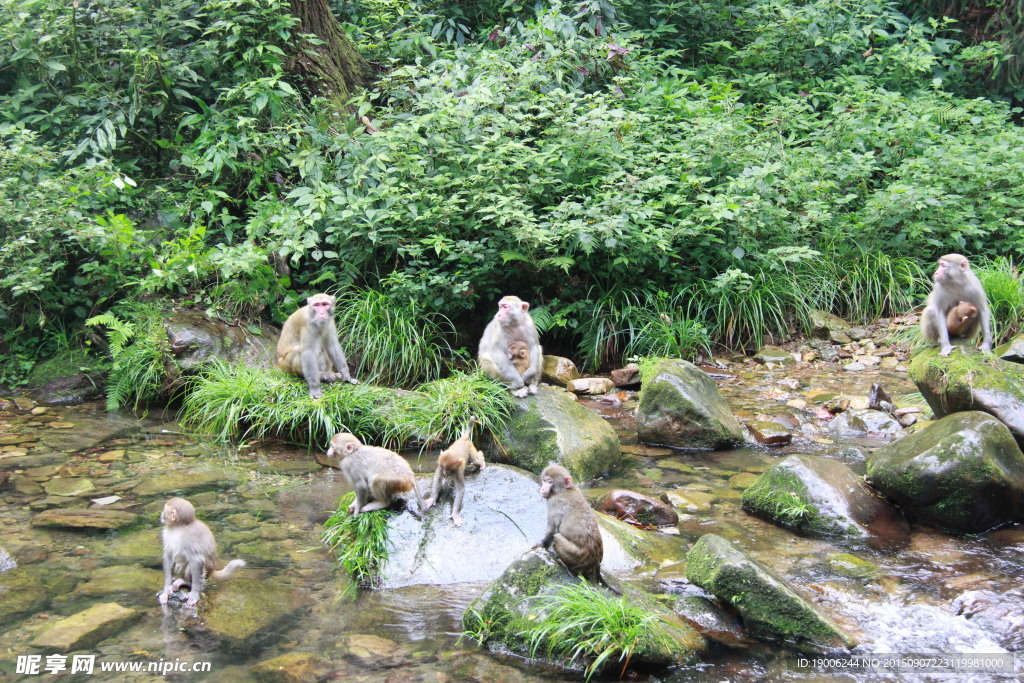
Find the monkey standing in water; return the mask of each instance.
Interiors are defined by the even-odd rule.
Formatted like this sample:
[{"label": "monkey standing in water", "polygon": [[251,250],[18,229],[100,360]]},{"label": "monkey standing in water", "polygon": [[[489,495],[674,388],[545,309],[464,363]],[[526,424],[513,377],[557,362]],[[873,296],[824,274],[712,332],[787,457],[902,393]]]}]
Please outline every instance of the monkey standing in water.
[{"label": "monkey standing in water", "polygon": [[962,321],[966,329],[957,328],[964,339],[972,339],[977,335],[979,326],[983,332],[982,352],[990,352],[992,347],[991,315],[984,290],[980,282],[971,270],[968,259],[959,254],[949,254],[941,257],[933,277],[934,287],[927,299],[921,320],[921,332],[926,339],[938,342],[941,356],[946,357],[954,350],[950,342],[949,312],[966,304],[976,307],[977,321]]},{"label": "monkey standing in water", "polygon": [[222,570],[213,571],[217,560],[216,543],[212,532],[203,522],[196,519],[194,506],[184,498],[172,497],[166,502],[160,518],[162,524],[164,587],[158,597],[160,604],[166,604],[170,596],[183,585],[190,585],[190,590],[185,604],[190,607],[197,605],[207,577],[217,580],[229,578],[235,571],[246,564],[244,560],[236,559],[229,562]]},{"label": "monkey standing in water", "polygon": [[577,487],[573,485],[570,473],[562,466],[552,464],[545,468],[540,477],[540,495],[547,500],[547,530],[543,539],[531,547],[553,548],[557,556],[570,572],[602,585],[620,595],[618,590],[608,585],[601,574],[600,565],[603,558],[603,542],[595,513]]},{"label": "monkey standing in water", "polygon": [[473,416],[460,438],[439,454],[437,466],[434,477],[430,496],[424,501],[423,510],[429,510],[436,502],[439,492],[442,478],[454,480],[455,496],[450,517],[458,528],[462,525],[461,511],[465,487],[464,472],[469,467],[474,467],[478,472],[486,466],[483,455],[475,446],[471,440],[472,427],[479,421]]},{"label": "monkey standing in water", "polygon": [[414,491],[421,513],[425,508],[412,469],[406,460],[396,453],[384,448],[364,445],[351,433],[339,433],[332,437],[327,454],[328,458],[340,457],[340,470],[355,490],[355,501],[348,507],[352,515],[383,509],[390,506],[396,494]]},{"label": "monkey standing in water", "polygon": [[321,293],[307,297],[307,304],[289,316],[282,329],[277,346],[277,366],[283,371],[302,377],[306,380],[310,398],[317,399],[322,396],[321,382],[342,380],[354,384],[359,382],[350,376],[345,357],[338,340],[334,319],[335,297]]},{"label": "monkey standing in water", "polygon": [[[542,370],[542,351],[535,325],[528,311],[530,305],[515,296],[506,296],[499,301],[498,311],[485,329],[479,345],[478,360],[481,368],[486,375],[508,386],[514,396],[520,398],[536,393]],[[528,363],[525,371],[519,371],[512,363],[509,348],[514,341],[526,344]]]}]

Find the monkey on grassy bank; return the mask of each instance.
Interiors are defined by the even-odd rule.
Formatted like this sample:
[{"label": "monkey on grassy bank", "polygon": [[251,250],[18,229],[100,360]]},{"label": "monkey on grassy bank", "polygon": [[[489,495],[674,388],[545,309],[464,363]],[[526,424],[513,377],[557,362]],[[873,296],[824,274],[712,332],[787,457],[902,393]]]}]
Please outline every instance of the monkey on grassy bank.
[{"label": "monkey on grassy bank", "polygon": [[[968,259],[959,254],[948,254],[941,257],[933,277],[934,287],[927,299],[921,320],[921,330],[924,337],[939,344],[941,356],[946,357],[954,350],[949,340],[951,336],[959,336],[969,340],[974,338],[980,328],[983,333],[982,351],[990,352],[992,347],[991,316],[985,292],[979,280],[971,270]],[[977,320],[971,320],[969,312],[962,315],[960,322],[955,321],[953,326],[960,334],[951,335],[949,313],[955,309],[970,311],[965,306],[975,306]]]},{"label": "monkey on grassy bank", "polygon": [[390,507],[396,494],[414,491],[421,513],[425,508],[412,469],[406,460],[396,453],[384,448],[365,445],[351,433],[337,433],[331,440],[327,458],[340,458],[340,470],[355,490],[355,499],[349,507],[350,513],[354,515]]},{"label": "monkey on grassy bank", "polygon": [[350,374],[344,354],[339,343],[334,319],[335,297],[321,293],[307,297],[307,304],[289,316],[282,329],[277,346],[277,366],[283,371],[302,377],[306,380],[310,398],[317,399],[322,396],[321,383],[342,380],[354,384],[359,384]]},{"label": "monkey on grassy bank", "polygon": [[[514,296],[505,296],[499,302],[498,311],[485,329],[480,342],[478,353],[478,361],[483,372],[490,377],[508,386],[514,396],[520,398],[536,393],[542,370],[542,352],[537,331],[532,318],[528,312],[529,304]],[[526,344],[527,361],[524,371],[520,371],[513,363],[510,353],[510,345],[516,342]]]},{"label": "monkey on grassy bank", "polygon": [[461,512],[465,486],[464,472],[467,468],[472,467],[479,471],[486,466],[483,455],[475,446],[471,439],[472,427],[479,422],[473,416],[461,436],[439,455],[430,495],[424,502],[424,511],[429,510],[436,502],[440,489],[442,479],[452,480],[455,488],[455,496],[450,517],[456,526],[462,526]]},{"label": "monkey on grassy bank", "polygon": [[220,571],[213,571],[217,560],[216,544],[212,531],[201,521],[197,520],[194,507],[188,500],[173,496],[166,503],[159,519],[164,526],[162,533],[163,553],[164,586],[158,597],[160,604],[166,604],[170,596],[185,584],[191,588],[185,603],[190,608],[198,603],[206,578],[217,580],[229,578],[238,568],[245,566],[245,560],[233,559]]}]

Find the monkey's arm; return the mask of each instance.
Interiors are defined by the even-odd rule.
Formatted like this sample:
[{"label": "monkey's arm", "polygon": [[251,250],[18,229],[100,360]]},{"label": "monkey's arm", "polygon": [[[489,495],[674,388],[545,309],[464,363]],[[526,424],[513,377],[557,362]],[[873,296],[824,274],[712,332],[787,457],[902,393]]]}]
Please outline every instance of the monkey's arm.
[{"label": "monkey's arm", "polygon": [[172,592],[172,588],[173,578],[172,573],[173,559],[166,550],[163,554],[164,584],[163,589],[159,595],[158,598],[160,604],[166,604]]},{"label": "monkey's arm", "polygon": [[435,504],[438,496],[443,475],[442,470],[442,466],[438,463],[434,476],[430,495],[422,504],[422,511],[427,511]]},{"label": "monkey's arm", "polygon": [[359,382],[351,377],[344,354],[337,338],[334,334],[328,334],[324,341],[326,353],[332,364],[336,373],[342,380],[354,384]]},{"label": "monkey's arm", "polygon": [[980,349],[984,352],[992,352],[992,326],[991,313],[988,305],[981,306],[980,316],[983,333],[983,343]]},{"label": "monkey's arm", "polygon": [[940,309],[935,305],[931,305],[926,307],[922,315],[928,319],[925,322],[926,326],[934,331],[936,335],[936,340],[939,344],[940,348],[940,356],[947,357],[953,351],[953,347],[950,342],[949,335],[946,323],[946,317]]}]

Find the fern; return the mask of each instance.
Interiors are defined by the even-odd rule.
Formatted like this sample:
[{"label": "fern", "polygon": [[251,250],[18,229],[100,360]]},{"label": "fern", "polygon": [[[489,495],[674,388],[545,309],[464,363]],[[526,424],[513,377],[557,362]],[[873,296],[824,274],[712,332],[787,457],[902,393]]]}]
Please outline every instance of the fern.
[{"label": "fern", "polygon": [[88,326],[102,326],[106,328],[107,339],[113,363],[107,385],[106,409],[111,412],[128,405],[134,410],[160,395],[168,354],[167,339],[158,308],[148,305],[130,305],[125,308],[126,313],[134,316],[136,322],[127,321],[110,312],[97,315],[85,321]]}]

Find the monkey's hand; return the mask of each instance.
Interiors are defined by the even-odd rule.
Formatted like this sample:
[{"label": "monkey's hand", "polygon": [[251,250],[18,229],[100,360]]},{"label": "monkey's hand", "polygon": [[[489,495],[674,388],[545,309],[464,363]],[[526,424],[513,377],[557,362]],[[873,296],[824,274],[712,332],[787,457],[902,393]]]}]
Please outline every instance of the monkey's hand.
[{"label": "monkey's hand", "polygon": [[436,498],[426,498],[423,502],[422,512],[425,512],[431,508],[436,502]]},{"label": "monkey's hand", "polygon": [[170,590],[169,588],[162,591],[158,594],[158,600],[160,605],[166,605],[168,601],[170,594]]},{"label": "monkey's hand", "polygon": [[531,550],[534,549],[538,548],[542,546],[542,544],[541,542],[537,542],[531,545]]},{"label": "monkey's hand", "polygon": [[537,385],[533,384],[528,386],[528,393],[534,396],[537,392]]},{"label": "monkey's hand", "polygon": [[528,388],[525,386],[518,389],[511,391],[512,395],[517,398],[523,398],[527,396],[528,392]]},{"label": "monkey's hand", "polygon": [[461,516],[453,513],[450,517],[454,523],[456,527],[461,527],[463,524],[463,520]]},{"label": "monkey's hand", "polygon": [[939,355],[943,357],[948,357],[953,351],[955,347],[951,345],[946,345],[948,346],[943,347]]},{"label": "monkey's hand", "polygon": [[359,380],[358,380],[354,378],[350,378],[347,380],[350,384],[357,385],[360,383]]},{"label": "monkey's hand", "polygon": [[194,607],[198,602],[200,598],[199,592],[192,590],[194,591],[190,591],[186,600],[186,606],[190,607]]}]

